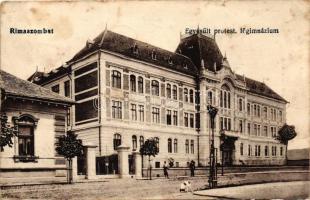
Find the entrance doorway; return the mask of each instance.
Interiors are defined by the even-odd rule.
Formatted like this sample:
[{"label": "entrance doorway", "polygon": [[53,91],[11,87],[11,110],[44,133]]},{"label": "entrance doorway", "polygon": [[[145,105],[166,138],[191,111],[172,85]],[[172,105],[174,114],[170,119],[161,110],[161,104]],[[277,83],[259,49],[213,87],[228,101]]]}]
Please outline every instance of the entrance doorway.
[{"label": "entrance doorway", "polygon": [[235,141],[239,138],[225,135],[222,135],[221,138],[221,144],[220,148],[222,152],[222,164],[225,166],[232,166],[233,164],[234,157],[235,145]]}]

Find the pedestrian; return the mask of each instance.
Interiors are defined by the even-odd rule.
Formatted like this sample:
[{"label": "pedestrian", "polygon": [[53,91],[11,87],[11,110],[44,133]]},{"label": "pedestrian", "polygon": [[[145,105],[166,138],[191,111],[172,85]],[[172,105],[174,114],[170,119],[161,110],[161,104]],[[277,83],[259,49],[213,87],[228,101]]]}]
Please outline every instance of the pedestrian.
[{"label": "pedestrian", "polygon": [[190,163],[189,168],[190,166],[191,176],[193,177],[196,175],[194,174],[195,168],[195,162],[192,160]]},{"label": "pedestrian", "polygon": [[164,174],[165,178],[168,178],[169,180],[168,171],[168,163],[167,165],[166,161],[164,161],[163,170],[164,170]]}]

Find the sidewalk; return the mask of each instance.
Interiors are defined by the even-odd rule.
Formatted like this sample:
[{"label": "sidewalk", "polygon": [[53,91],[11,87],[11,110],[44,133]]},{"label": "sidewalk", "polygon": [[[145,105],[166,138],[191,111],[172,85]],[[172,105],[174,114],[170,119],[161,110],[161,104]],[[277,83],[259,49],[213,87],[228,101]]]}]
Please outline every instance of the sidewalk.
[{"label": "sidewalk", "polygon": [[242,186],[231,187],[212,189],[194,192],[194,195],[205,196],[205,197],[214,198],[214,197],[222,199],[263,199],[302,199],[310,197],[309,192],[310,185],[310,181],[298,181],[294,182],[281,182],[273,183],[257,184]]}]

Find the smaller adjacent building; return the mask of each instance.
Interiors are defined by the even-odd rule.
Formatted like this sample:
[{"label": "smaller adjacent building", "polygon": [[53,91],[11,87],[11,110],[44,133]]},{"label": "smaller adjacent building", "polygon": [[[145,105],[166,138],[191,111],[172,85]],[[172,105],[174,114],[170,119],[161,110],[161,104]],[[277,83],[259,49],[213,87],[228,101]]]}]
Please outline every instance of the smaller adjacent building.
[{"label": "smaller adjacent building", "polygon": [[41,176],[57,176],[65,173],[66,166],[65,159],[57,154],[55,150],[55,145],[59,136],[64,135],[67,129],[67,116],[69,107],[75,102],[70,99],[56,94],[47,89],[16,77],[4,71],[0,70],[1,108],[1,113],[5,113],[8,117],[8,123],[17,125],[19,131],[18,136],[14,138],[12,147],[6,146],[3,151],[0,151],[0,177],[4,177]]}]

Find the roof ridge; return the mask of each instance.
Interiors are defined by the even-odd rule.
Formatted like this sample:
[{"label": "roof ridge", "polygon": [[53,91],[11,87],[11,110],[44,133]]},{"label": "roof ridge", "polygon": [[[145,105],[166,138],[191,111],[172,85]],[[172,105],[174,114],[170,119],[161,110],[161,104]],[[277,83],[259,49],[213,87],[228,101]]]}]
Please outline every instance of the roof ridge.
[{"label": "roof ridge", "polygon": [[[65,97],[59,94],[52,92],[51,94],[51,90],[48,89],[36,84],[26,80],[20,78],[12,74],[0,69],[0,77],[1,81],[3,79],[2,76],[4,75],[10,77],[14,79],[16,79],[21,82],[21,83],[25,85],[32,86],[34,88],[39,88],[41,91],[49,93],[56,98],[58,98],[58,101],[62,101],[60,100],[67,102],[74,102],[73,100],[67,97]],[[7,86],[5,85],[7,84],[3,83],[3,87]],[[8,94],[9,93],[11,92],[6,90]],[[55,98],[54,100],[56,100]]]}]

